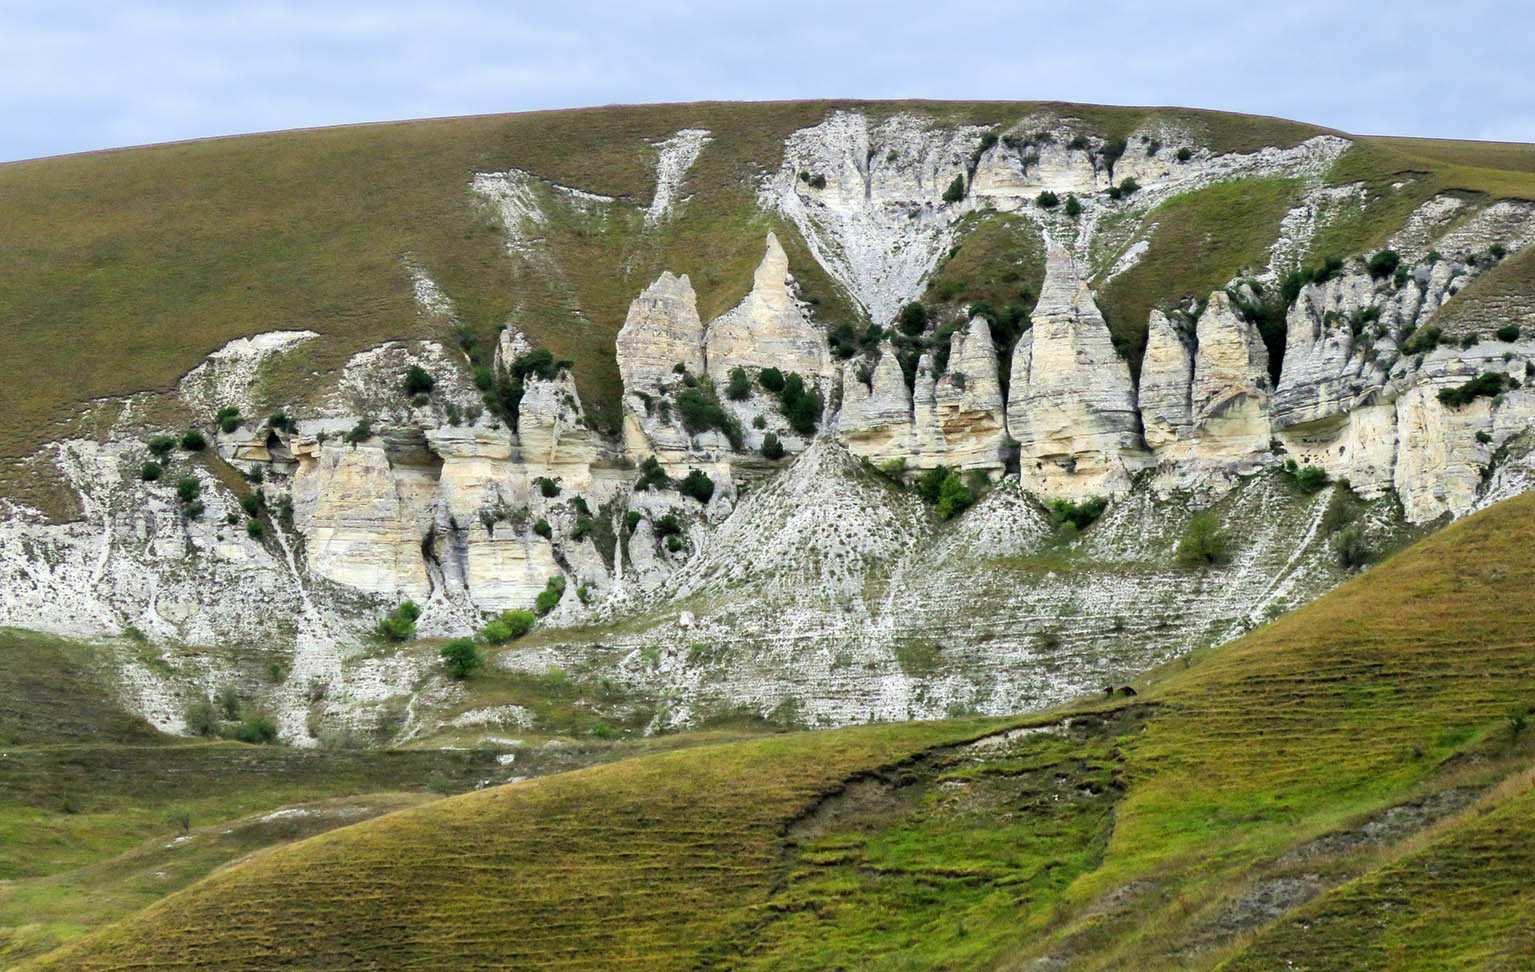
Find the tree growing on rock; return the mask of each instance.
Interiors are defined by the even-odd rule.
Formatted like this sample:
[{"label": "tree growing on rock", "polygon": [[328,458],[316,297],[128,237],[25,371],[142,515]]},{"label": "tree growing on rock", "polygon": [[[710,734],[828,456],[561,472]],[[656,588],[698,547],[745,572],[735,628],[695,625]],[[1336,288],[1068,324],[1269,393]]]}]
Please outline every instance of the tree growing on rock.
[{"label": "tree growing on rock", "polygon": [[1204,511],[1194,515],[1186,526],[1177,549],[1177,556],[1180,564],[1190,567],[1211,566],[1226,563],[1230,558],[1231,537],[1223,530],[1217,517],[1211,511]]},{"label": "tree growing on rock", "polygon": [[453,679],[464,680],[474,671],[482,666],[484,661],[479,650],[474,641],[468,638],[458,638],[447,643],[440,651],[445,670]]}]

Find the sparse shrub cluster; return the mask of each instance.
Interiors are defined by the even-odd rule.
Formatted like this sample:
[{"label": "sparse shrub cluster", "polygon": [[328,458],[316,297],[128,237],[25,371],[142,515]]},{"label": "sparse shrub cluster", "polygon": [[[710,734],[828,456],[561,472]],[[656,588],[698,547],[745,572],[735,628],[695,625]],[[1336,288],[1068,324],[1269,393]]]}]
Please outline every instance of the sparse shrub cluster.
[{"label": "sparse shrub cluster", "polygon": [[487,643],[499,645],[523,636],[531,630],[537,618],[532,611],[518,609],[503,612],[499,617],[485,625],[479,632],[479,637]]},{"label": "sparse shrub cluster", "polygon": [[684,385],[677,397],[677,405],[682,423],[691,436],[713,429],[717,430],[724,434],[733,449],[741,450],[744,439],[739,423],[721,406],[712,384],[706,376],[701,378],[687,374],[684,368],[682,372]]},{"label": "sparse shrub cluster", "polygon": [[1058,530],[1068,535],[1074,535],[1098,520],[1107,508],[1108,502],[1105,497],[1092,497],[1079,502],[1063,499],[1053,500],[1048,507],[1052,521]]},{"label": "sparse shrub cluster", "polygon": [[772,433],[767,433],[764,437],[761,449],[763,457],[773,462],[783,458],[785,454],[785,450],[777,435]]},{"label": "sparse shrub cluster", "polygon": [[1048,209],[1054,208],[1060,201],[1058,196],[1049,190],[1045,190],[1038,194],[1035,200],[1036,204],[1041,208]]},{"label": "sparse shrub cluster", "polygon": [[1400,348],[1404,355],[1414,355],[1431,351],[1437,347],[1443,336],[1442,329],[1436,326],[1423,326],[1416,329],[1402,341]]},{"label": "sparse shrub cluster", "polygon": [[654,456],[650,456],[641,462],[639,467],[640,477],[636,482],[634,488],[638,491],[647,491],[653,489],[661,490],[667,488],[671,482],[660,463]]},{"label": "sparse shrub cluster", "polygon": [[404,379],[405,394],[412,397],[429,394],[435,386],[435,378],[421,366],[412,364],[408,369]]},{"label": "sparse shrub cluster", "polygon": [[1494,372],[1486,372],[1458,386],[1443,388],[1438,393],[1438,400],[1448,407],[1454,408],[1466,405],[1480,397],[1490,397],[1498,395],[1513,383],[1503,374]]},{"label": "sparse shrub cluster", "polygon": [[1400,256],[1396,251],[1389,249],[1384,249],[1372,255],[1367,262],[1367,269],[1371,276],[1377,279],[1392,276],[1399,267],[1401,260]]},{"label": "sparse shrub cluster", "polygon": [[225,406],[215,414],[214,425],[221,432],[226,434],[233,433],[241,426],[241,417],[239,408],[235,406]]},{"label": "sparse shrub cluster", "polygon": [[440,653],[446,671],[453,679],[464,680],[475,670],[483,665],[484,660],[475,642],[467,637],[450,640],[442,649]]},{"label": "sparse shrub cluster", "polygon": [[1362,530],[1356,525],[1349,525],[1333,536],[1332,545],[1341,565],[1349,569],[1356,569],[1365,565],[1373,558],[1374,554],[1367,541]]},{"label": "sparse shrub cluster", "polygon": [[708,504],[715,491],[715,484],[709,476],[696,468],[692,468],[679,484],[679,490],[683,495],[688,496],[703,504]]},{"label": "sparse shrub cluster", "polygon": [[[975,503],[975,496],[954,471],[944,465],[923,471],[913,484],[914,491],[926,502],[933,506],[940,519],[949,520]],[[904,473],[904,464],[899,472]]]},{"label": "sparse shrub cluster", "polygon": [[1291,459],[1285,462],[1281,468],[1281,474],[1293,485],[1305,493],[1309,494],[1314,493],[1326,486],[1329,481],[1326,472],[1320,467],[1307,465],[1303,466],[1297,464],[1295,460]]},{"label": "sparse shrub cluster", "polygon": [[1194,514],[1186,526],[1177,549],[1177,558],[1182,565],[1191,567],[1210,566],[1226,563],[1230,559],[1231,535],[1223,529],[1218,518],[1210,510]]},{"label": "sparse shrub cluster", "polygon": [[566,580],[563,575],[557,575],[548,579],[545,589],[538,594],[535,600],[535,612],[539,617],[547,614],[554,609],[562,598],[566,587]]},{"label": "sparse shrub cluster", "polygon": [[1321,267],[1299,267],[1288,272],[1281,281],[1281,294],[1285,303],[1290,304],[1296,300],[1301,289],[1308,283],[1322,284],[1338,275],[1342,271],[1343,263],[1341,258],[1329,256],[1324,259]]},{"label": "sparse shrub cluster", "polygon": [[377,624],[376,629],[377,633],[388,641],[402,642],[412,639],[415,635],[415,623],[420,615],[420,608],[414,602],[407,600],[402,602]]},{"label": "sparse shrub cluster", "polygon": [[478,366],[475,373],[475,383],[482,393],[485,404],[513,430],[517,430],[520,405],[528,378],[535,377],[545,380],[554,380],[561,370],[572,366],[572,361],[556,360],[551,352],[544,348],[535,348],[516,357],[508,366],[504,375],[496,375],[488,365]]},{"label": "sparse shrub cluster", "polygon": [[1496,335],[1500,341],[1510,343],[1517,341],[1520,336],[1520,329],[1518,325],[1511,324],[1497,328]]}]

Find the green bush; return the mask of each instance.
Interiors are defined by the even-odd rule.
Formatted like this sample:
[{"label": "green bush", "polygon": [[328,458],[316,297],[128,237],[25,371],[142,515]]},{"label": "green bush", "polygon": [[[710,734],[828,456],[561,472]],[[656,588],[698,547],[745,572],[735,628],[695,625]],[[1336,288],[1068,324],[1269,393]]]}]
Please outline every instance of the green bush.
[{"label": "green bush", "polygon": [[622,733],[617,729],[605,722],[599,722],[591,728],[590,733],[593,737],[605,740],[613,740],[621,737]]},{"label": "green bush", "polygon": [[1177,151],[1175,157],[1179,163],[1188,162],[1192,157],[1192,150],[1187,147],[1180,147]]},{"label": "green bush", "polygon": [[587,516],[578,515],[571,533],[571,538],[577,541],[581,540],[591,533],[595,526],[595,522],[591,517]]},{"label": "green bush", "polygon": [[376,632],[388,640],[400,642],[412,639],[415,634],[415,623],[420,615],[420,609],[413,601],[403,601],[385,617],[377,623]]},{"label": "green bush", "polygon": [[692,468],[679,485],[679,491],[684,495],[695,499],[702,504],[708,504],[715,491],[715,484],[709,476],[696,468]]},{"label": "green bush", "polygon": [[940,483],[936,505],[936,513],[941,519],[948,520],[962,512],[974,503],[974,496],[969,488],[964,485],[958,476],[951,473]]},{"label": "green bush", "polygon": [[222,432],[226,434],[233,433],[241,424],[241,417],[238,407],[232,406],[225,406],[219,410],[215,416],[214,425]]},{"label": "green bush", "polygon": [[726,392],[728,398],[733,401],[739,401],[747,399],[750,394],[751,383],[748,375],[744,368],[736,367],[730,372]]},{"label": "green bush", "polygon": [[189,476],[181,479],[177,485],[177,496],[184,503],[190,503],[199,498],[201,490],[200,481],[194,477]]},{"label": "green bush", "polygon": [[1079,503],[1064,499],[1057,499],[1051,502],[1049,508],[1052,521],[1058,528],[1068,527],[1070,532],[1074,533],[1087,528],[1101,516],[1107,507],[1108,499],[1101,497],[1092,497]]},{"label": "green bush", "polygon": [[1441,403],[1452,408],[1464,406],[1479,397],[1490,397],[1501,393],[1506,388],[1507,378],[1502,373],[1486,372],[1461,385],[1440,390],[1437,397]]},{"label": "green bush", "polygon": [[176,445],[176,438],[164,434],[151,437],[147,443],[147,449],[153,455],[163,460],[169,455]]},{"label": "green bush", "polygon": [[356,444],[364,442],[371,438],[373,434],[369,420],[365,418],[359,421],[345,437],[345,441],[351,444]]},{"label": "green bush", "polygon": [[207,443],[206,439],[200,431],[194,430],[190,430],[183,435],[180,441],[181,448],[186,451],[193,452],[203,451],[206,447]]},{"label": "green bush", "polygon": [[246,515],[253,518],[259,515],[261,504],[260,497],[256,494],[246,494],[240,498],[240,504],[242,509]]},{"label": "green bush", "polygon": [[251,520],[246,523],[246,529],[249,537],[258,540],[264,538],[265,528],[262,522],[258,520]]},{"label": "green bush", "polygon": [[667,551],[674,553],[681,551],[683,548],[683,542],[680,536],[672,535],[666,538],[665,546]]},{"label": "green bush", "polygon": [[217,713],[213,705],[208,700],[191,704],[185,712],[184,717],[189,734],[199,736],[210,737],[217,734],[219,726]]},{"label": "green bush", "polygon": [[1077,197],[1073,194],[1069,194],[1066,198],[1063,211],[1067,216],[1075,218],[1080,215],[1082,208],[1081,204]]},{"label": "green bush", "polygon": [[767,391],[774,394],[780,393],[784,389],[785,379],[783,374],[777,367],[769,367],[760,372],[758,378],[760,384]]},{"label": "green bush", "polygon": [[1481,444],[1489,444],[1492,442],[1492,438],[1491,434],[1484,430],[1478,430],[1475,434],[1475,440]]},{"label": "green bush", "polygon": [[679,520],[674,513],[668,513],[653,522],[653,532],[659,538],[672,536],[680,533],[682,528]]},{"label": "green bush", "polygon": [[1304,493],[1311,494],[1316,492],[1326,486],[1329,480],[1324,469],[1313,466],[1299,466],[1294,459],[1286,460],[1281,470],[1281,474]]},{"label": "green bush", "polygon": [[1127,177],[1119,184],[1118,188],[1122,196],[1127,197],[1138,191],[1140,187],[1137,181],[1133,178]]},{"label": "green bush", "polygon": [[484,661],[474,641],[468,638],[459,638],[448,642],[441,650],[440,654],[446,671],[453,679],[464,680],[475,670],[482,666]]},{"label": "green bush", "polygon": [[540,518],[534,523],[533,528],[534,533],[546,539],[552,539],[552,528],[546,518]]},{"label": "green bush", "polygon": [[505,611],[496,619],[485,625],[478,634],[482,641],[492,644],[502,644],[523,636],[531,630],[537,618],[532,611],[518,609]]},{"label": "green bush", "polygon": [[190,519],[195,519],[200,518],[205,511],[205,506],[203,502],[199,501],[194,501],[186,505],[183,511],[184,515]]},{"label": "green bush", "polygon": [[537,595],[535,602],[535,612],[540,616],[548,614],[560,602],[566,587],[566,581],[562,574],[550,578],[544,590]]},{"label": "green bush", "polygon": [[539,477],[534,480],[539,488],[542,496],[546,498],[553,498],[558,496],[561,491],[561,487],[557,481],[548,477]]},{"label": "green bush", "polygon": [[1357,526],[1349,526],[1339,532],[1333,539],[1333,546],[1341,565],[1349,569],[1355,569],[1364,566],[1373,558],[1373,552],[1370,548],[1361,529]]},{"label": "green bush", "polygon": [[965,194],[965,184],[963,175],[957,175],[944,192],[942,198],[945,203],[954,203],[963,199]]},{"label": "green bush", "polygon": [[764,437],[761,449],[762,454],[764,458],[775,461],[784,458],[785,450],[777,435],[768,432]]},{"label": "green bush", "polygon": [[275,722],[269,718],[262,716],[258,716],[243,720],[234,729],[231,734],[232,738],[238,741],[251,744],[267,744],[275,741],[277,737],[277,728]]},{"label": "green bush", "polygon": [[641,461],[639,468],[641,474],[634,487],[638,491],[647,491],[651,489],[664,489],[670,484],[670,480],[660,463],[653,455]]},{"label": "green bush", "polygon": [[412,396],[429,393],[435,386],[435,380],[428,372],[418,365],[411,365],[405,374],[404,385],[405,391],[408,396]]},{"label": "green bush", "polygon": [[1393,275],[1400,263],[1400,256],[1396,251],[1389,249],[1384,249],[1371,256],[1367,263],[1367,269],[1371,276],[1378,279]]},{"label": "green bush", "polygon": [[1443,335],[1442,329],[1436,326],[1427,326],[1418,328],[1402,341],[1401,350],[1404,355],[1414,355],[1431,351],[1437,346]]},{"label": "green bush", "polygon": [[146,482],[153,482],[160,479],[163,471],[162,467],[158,462],[150,461],[143,464],[140,469],[140,479]]},{"label": "green bush", "polygon": [[1206,566],[1226,563],[1230,556],[1231,537],[1223,530],[1217,517],[1207,510],[1194,515],[1187,524],[1177,549],[1177,560],[1184,566]]},{"label": "green bush", "polygon": [[1496,334],[1497,338],[1504,342],[1514,342],[1518,340],[1520,336],[1520,329],[1518,325],[1509,324],[1501,327],[1497,329]]},{"label": "green bush", "polygon": [[1059,199],[1057,195],[1049,190],[1044,190],[1036,198],[1035,202],[1040,208],[1049,209],[1054,207],[1059,204]]},{"label": "green bush", "polygon": [[625,513],[624,525],[627,532],[632,533],[644,516],[639,511],[631,510]]},{"label": "green bush", "polygon": [[785,380],[783,388],[779,395],[781,403],[781,410],[793,429],[802,436],[809,436],[814,434],[820,415],[822,404],[818,394],[806,388],[803,378],[797,373],[791,373]]},{"label": "green bush", "polygon": [[929,321],[929,315],[923,303],[913,301],[907,304],[902,309],[897,318],[897,327],[902,333],[912,337],[920,336],[927,328]]}]

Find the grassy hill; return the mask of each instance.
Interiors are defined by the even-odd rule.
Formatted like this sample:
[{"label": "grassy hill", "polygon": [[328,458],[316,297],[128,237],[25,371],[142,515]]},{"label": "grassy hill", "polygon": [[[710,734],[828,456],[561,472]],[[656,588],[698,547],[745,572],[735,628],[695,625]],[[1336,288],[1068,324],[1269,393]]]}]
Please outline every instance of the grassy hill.
[{"label": "grassy hill", "polygon": [[[632,297],[664,268],[691,274],[706,320],[745,294],[768,227],[784,241],[796,279],[827,326],[859,317],[853,305],[816,264],[792,227],[759,211],[753,198],[759,175],[778,166],[783,137],[839,108],[859,108],[877,117],[904,110],[951,122],[1008,126],[1036,110],[1078,119],[1105,137],[1123,136],[1150,118],[1179,124],[1216,153],[1294,144],[1322,129],[1274,119],[1187,110],[1027,103],[792,103],[627,107],[436,120],[245,136],[19,162],[0,166],[0,291],[6,294],[7,381],[0,383],[0,459],[14,459],[73,429],[94,429],[118,416],[100,400],[141,392],[164,393],[205,355],[233,338],[273,329],[308,328],[323,335],[295,360],[265,376],[268,405],[301,404],[350,354],[389,338],[456,338],[443,323],[424,319],[414,304],[408,266],[420,267],[440,283],[482,348],[508,320],[574,364],[582,396],[604,416],[619,390],[611,343]],[[1145,219],[1156,224],[1156,258],[1117,280],[1104,298],[1111,323],[1134,350],[1149,306],[1205,291],[1243,269],[1271,236],[1294,187],[1273,186],[1233,207],[1232,191],[1214,190],[1171,201]],[[1385,238],[1415,202],[1438,190],[1535,199],[1535,147],[1373,138],[1360,141],[1328,179],[1383,186],[1410,177],[1411,184],[1324,245],[1344,255]],[[549,205],[538,258],[508,257],[501,225],[468,188],[476,171],[528,171],[551,201],[567,187],[616,199],[598,216],[567,205]],[[685,127],[708,128],[714,138],[688,173],[679,217],[647,229],[641,216],[654,191],[654,143]],[[983,261],[961,261],[950,275],[950,295],[983,296],[1017,289]],[[170,402],[158,399],[139,411],[138,420],[173,424],[188,420]],[[28,485],[13,467],[0,481],[0,492],[21,496]]]},{"label": "grassy hill", "polygon": [[907,724],[792,735],[655,755],[441,800],[258,854],[21,968],[30,969],[473,968],[1055,969],[1528,968],[1535,955],[1520,874],[1528,876],[1535,733],[1524,727],[1535,697],[1535,497],[1525,495],[1448,527],[1289,616],[1155,677],[1149,692],[1028,719]]}]

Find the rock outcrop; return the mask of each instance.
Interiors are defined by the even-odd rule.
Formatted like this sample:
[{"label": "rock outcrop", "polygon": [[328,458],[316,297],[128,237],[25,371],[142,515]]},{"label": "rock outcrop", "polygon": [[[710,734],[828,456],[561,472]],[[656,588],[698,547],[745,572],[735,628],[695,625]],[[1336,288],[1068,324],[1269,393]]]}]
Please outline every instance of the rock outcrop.
[{"label": "rock outcrop", "polygon": [[722,389],[731,371],[740,366],[752,372],[773,366],[786,374],[796,371],[808,380],[818,380],[830,374],[830,357],[824,332],[811,323],[791,293],[787,256],[774,233],[767,233],[766,252],[755,272],[753,288],[740,304],[710,322],[704,333],[704,358],[709,375]]},{"label": "rock outcrop", "polygon": [[1186,454],[1192,430],[1191,390],[1193,379],[1193,351],[1184,334],[1160,311],[1153,310],[1149,316],[1146,348],[1142,361],[1137,403],[1141,416],[1145,444],[1159,456]]},{"label": "rock outcrop", "polygon": [[1007,436],[1002,391],[999,379],[997,356],[989,323],[977,315],[971,319],[968,328],[951,335],[947,370],[936,384],[935,393],[938,424],[942,435],[942,464],[961,469],[1000,470],[1003,466]]},{"label": "rock outcrop", "polygon": [[1271,439],[1269,415],[1270,381],[1267,352],[1256,326],[1240,315],[1224,290],[1213,293],[1196,327],[1197,343],[1190,400],[1193,434],[1197,442],[1196,456],[1205,459],[1236,459],[1269,449]]},{"label": "rock outcrop", "polygon": [[914,432],[911,395],[893,347],[887,340],[880,347],[872,367],[862,364],[845,365],[842,372],[842,390],[838,429],[840,436],[852,454],[879,463],[912,456]]},{"label": "rock outcrop", "polygon": [[1048,250],[1045,280],[1033,316],[1033,327],[1020,338],[1013,356],[1007,418],[1008,433],[1019,443],[1021,474],[1026,485],[1042,494],[1078,496],[1118,492],[1129,486],[1129,473],[1144,463],[1139,419],[1127,365],[1112,345],[1108,328],[1069,252],[1053,243]]}]

